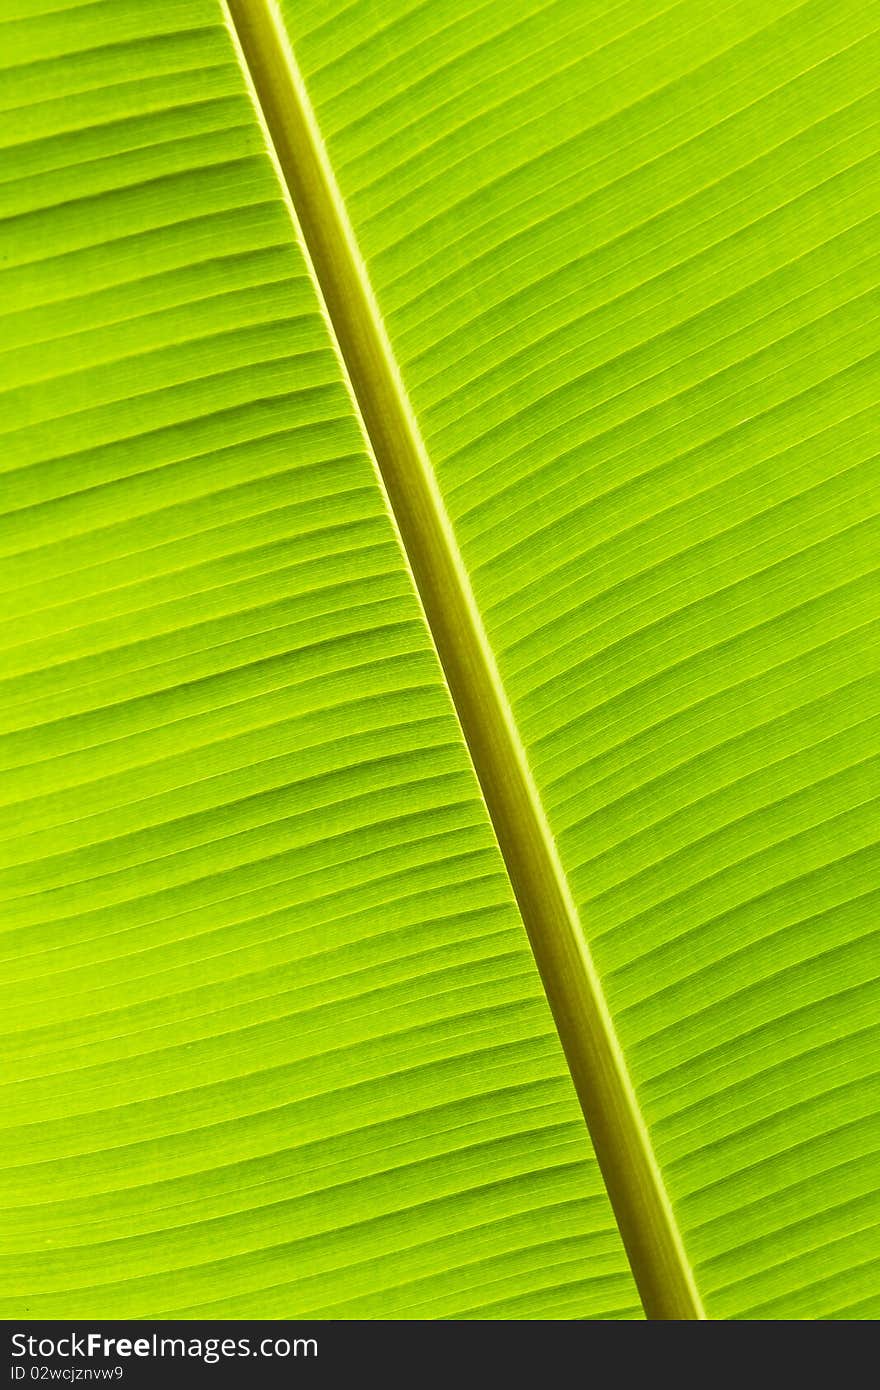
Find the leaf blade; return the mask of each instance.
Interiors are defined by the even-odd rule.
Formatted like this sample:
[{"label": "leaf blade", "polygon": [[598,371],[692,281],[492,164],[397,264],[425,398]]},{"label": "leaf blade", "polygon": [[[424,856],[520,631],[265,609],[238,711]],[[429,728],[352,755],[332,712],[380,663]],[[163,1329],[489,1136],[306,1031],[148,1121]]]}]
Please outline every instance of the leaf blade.
[{"label": "leaf blade", "polygon": [[[861,648],[877,619],[875,355],[876,25],[857,6],[770,5],[642,7],[570,6],[386,11],[389,31],[379,33],[363,5],[315,19],[281,7],[425,442],[586,931],[707,1307],[713,1316],[828,1316],[870,1293],[880,1211],[836,1197],[839,1165],[868,1173],[874,1147],[871,1046],[858,1025],[849,1037],[838,999],[866,996],[877,975],[868,896],[877,883],[869,848],[876,826],[875,731]],[[849,697],[859,699],[838,738],[822,737]],[[739,1258],[743,1203],[754,1241]],[[785,984],[801,990],[802,1009],[785,1003]],[[819,950],[811,894],[828,937]],[[802,1219],[788,1229],[796,1193]]]},{"label": "leaf blade", "polygon": [[[2,571],[4,614],[2,774],[4,1039],[3,1308],[8,1316],[283,1316],[291,1310],[440,1307],[452,1314],[506,1295],[531,1316],[551,1317],[574,1297],[594,1312],[633,1309],[636,1296],[444,685],[257,125],[240,129],[247,96],[216,4],[194,0],[153,11],[111,3],[17,7],[7,101],[27,103],[4,162],[27,201],[6,224],[9,340]],[[170,118],[202,140],[197,92],[234,94],[208,144],[165,141]]]}]

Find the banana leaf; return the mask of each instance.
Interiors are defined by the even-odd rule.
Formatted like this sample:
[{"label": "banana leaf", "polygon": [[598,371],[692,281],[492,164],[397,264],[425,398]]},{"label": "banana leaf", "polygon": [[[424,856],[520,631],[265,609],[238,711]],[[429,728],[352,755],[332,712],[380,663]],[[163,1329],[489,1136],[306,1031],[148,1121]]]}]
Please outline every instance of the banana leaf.
[{"label": "banana leaf", "polygon": [[826,0],[678,0],[282,0],[5,0],[0,15],[2,753],[3,1317],[870,1318],[880,1315],[880,1108],[878,1104],[878,617],[878,66],[880,34],[869,6]]}]

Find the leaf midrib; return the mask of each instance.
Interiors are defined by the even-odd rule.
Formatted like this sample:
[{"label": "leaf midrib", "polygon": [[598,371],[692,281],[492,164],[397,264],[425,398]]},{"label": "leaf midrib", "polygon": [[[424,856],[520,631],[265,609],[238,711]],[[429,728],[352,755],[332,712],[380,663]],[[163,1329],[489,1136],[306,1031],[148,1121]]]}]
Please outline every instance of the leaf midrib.
[{"label": "leaf midrib", "polygon": [[701,1319],[705,1316],[677,1224],[572,896],[420,430],[406,393],[299,69],[273,0],[220,0],[298,231],[365,430],[463,732],[540,973],[646,1314],[653,1319]]}]

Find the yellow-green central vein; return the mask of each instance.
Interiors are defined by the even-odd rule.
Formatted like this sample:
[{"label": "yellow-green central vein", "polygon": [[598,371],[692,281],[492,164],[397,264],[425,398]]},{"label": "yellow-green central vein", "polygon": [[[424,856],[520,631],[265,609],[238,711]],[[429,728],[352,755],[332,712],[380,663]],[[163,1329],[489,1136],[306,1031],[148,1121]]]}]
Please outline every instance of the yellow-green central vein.
[{"label": "yellow-green central vein", "polygon": [[300,74],[273,0],[222,0],[292,204],[314,274],[370,442],[515,893],[646,1313],[654,1319],[703,1319],[704,1315],[684,1247],[573,900],[420,431],[409,401]]}]

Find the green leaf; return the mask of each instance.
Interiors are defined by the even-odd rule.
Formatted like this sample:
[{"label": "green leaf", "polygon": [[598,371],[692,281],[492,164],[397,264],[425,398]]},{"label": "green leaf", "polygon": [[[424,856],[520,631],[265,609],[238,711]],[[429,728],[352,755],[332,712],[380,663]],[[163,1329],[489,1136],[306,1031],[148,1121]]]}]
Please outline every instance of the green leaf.
[{"label": "green leaf", "polygon": [[4,202],[2,637],[2,856],[4,1015],[3,1314],[8,1317],[267,1316],[636,1316],[637,1296],[473,771],[230,38],[214,0],[157,6],[110,2],[76,7],[34,6],[6,23]]},{"label": "green leaf", "polygon": [[849,2],[526,0],[472,7],[459,0],[232,1],[6,0],[2,52],[3,469],[3,894],[6,1316],[631,1317],[658,1317],[863,1318],[878,1316],[877,897],[877,64],[880,42],[870,8]]}]

